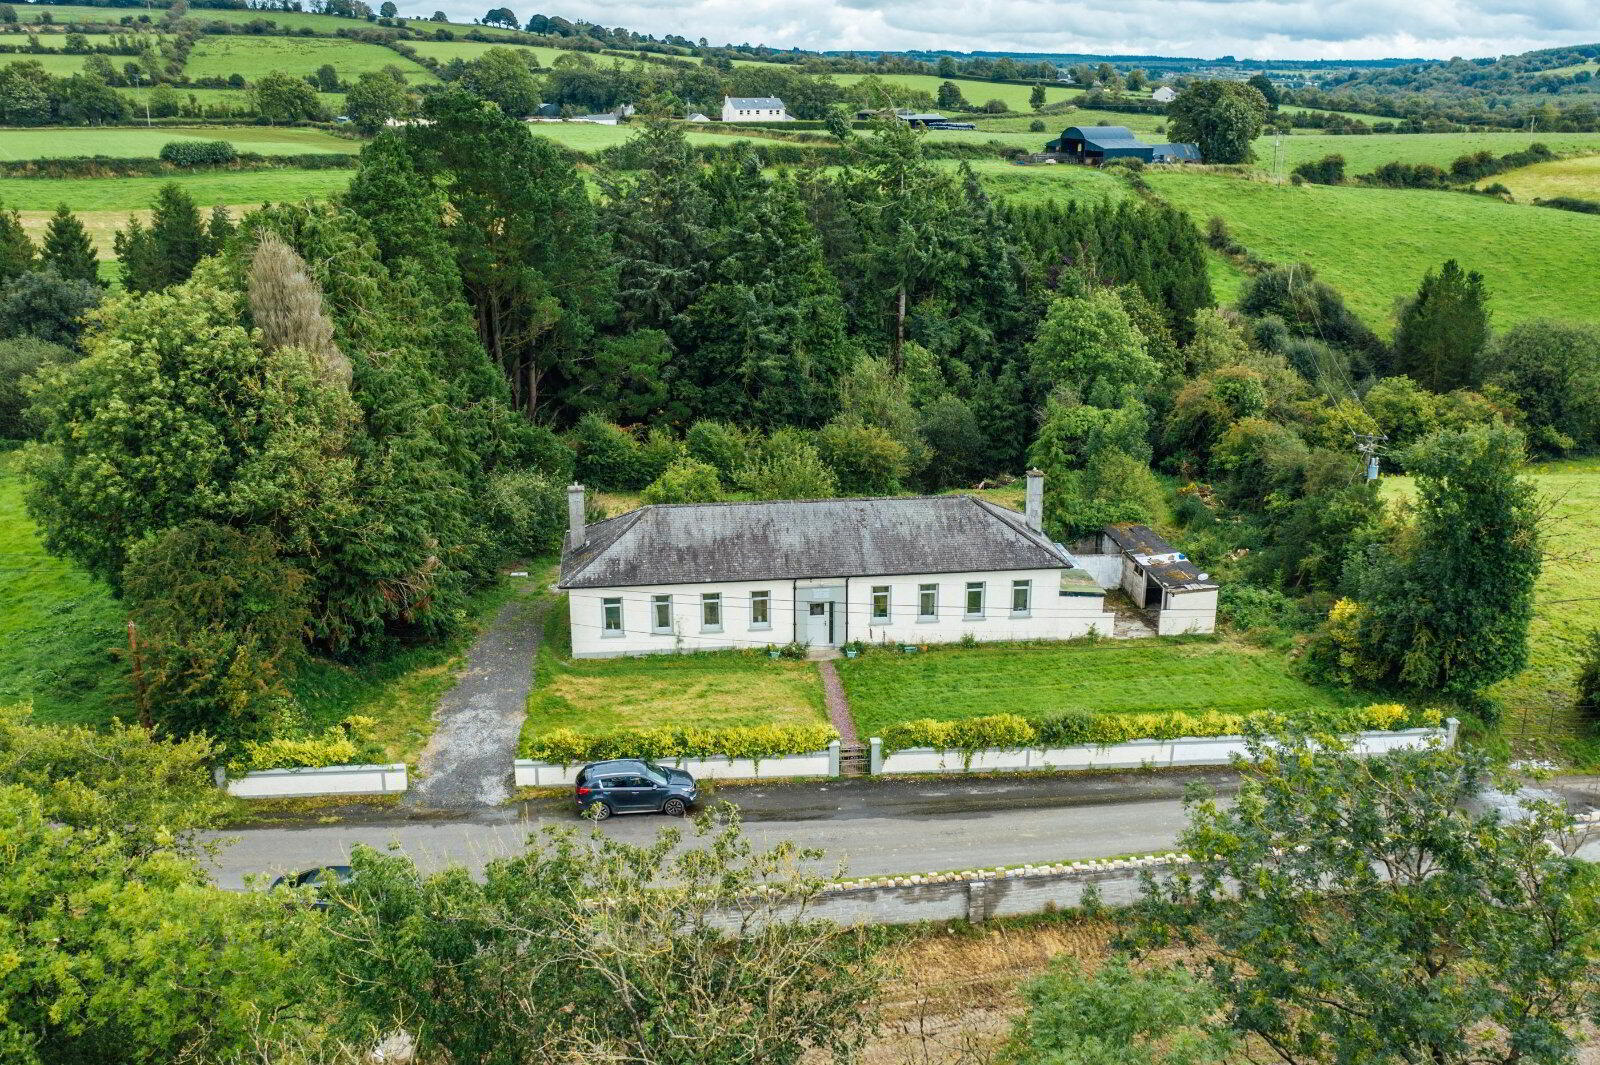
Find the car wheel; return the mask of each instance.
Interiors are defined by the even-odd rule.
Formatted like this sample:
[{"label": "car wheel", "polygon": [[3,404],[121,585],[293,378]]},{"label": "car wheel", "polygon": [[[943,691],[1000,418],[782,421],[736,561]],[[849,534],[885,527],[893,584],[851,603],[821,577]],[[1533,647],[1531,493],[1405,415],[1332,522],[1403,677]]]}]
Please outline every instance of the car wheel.
[{"label": "car wheel", "polygon": [[678,817],[684,816],[687,812],[687,804],[680,798],[671,798],[666,801],[663,807],[663,812],[669,816]]},{"label": "car wheel", "polygon": [[602,821],[611,817],[613,812],[608,804],[602,801],[594,801],[586,808],[586,815],[595,821]]}]

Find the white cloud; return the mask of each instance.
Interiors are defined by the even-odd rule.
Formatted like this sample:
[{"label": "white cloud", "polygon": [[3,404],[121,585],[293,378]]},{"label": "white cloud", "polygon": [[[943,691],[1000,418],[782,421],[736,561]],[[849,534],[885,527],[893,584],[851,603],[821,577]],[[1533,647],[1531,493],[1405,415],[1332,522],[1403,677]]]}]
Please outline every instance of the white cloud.
[{"label": "white cloud", "polygon": [[[523,20],[536,11],[657,34],[677,33],[718,43],[760,43],[780,48],[831,49],[926,49],[1143,54],[1172,56],[1341,59],[1499,55],[1600,39],[1592,0],[1413,0],[1403,6],[1395,0],[999,0],[981,4],[966,0],[578,0],[544,8],[512,8]],[[445,0],[441,7],[454,19],[471,20],[499,2],[468,7],[469,0]],[[419,8],[401,5],[406,14],[429,14]]]}]

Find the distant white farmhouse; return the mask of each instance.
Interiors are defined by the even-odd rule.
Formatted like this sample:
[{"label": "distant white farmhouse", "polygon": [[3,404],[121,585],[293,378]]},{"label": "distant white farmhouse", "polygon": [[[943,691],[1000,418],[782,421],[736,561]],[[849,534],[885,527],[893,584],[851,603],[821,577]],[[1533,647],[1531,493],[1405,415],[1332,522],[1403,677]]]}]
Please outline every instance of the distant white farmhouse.
[{"label": "distant white farmhouse", "polygon": [[597,657],[797,644],[827,647],[851,642],[915,644],[975,640],[1061,639],[1114,632],[1114,617],[1104,609],[1104,589],[1041,531],[1042,475],[1030,474],[1024,514],[969,496],[844,499],[648,506],[586,526],[582,486],[569,488],[569,529],[558,585],[568,593],[574,656]]},{"label": "distant white farmhouse", "polygon": [[1151,94],[1151,98],[1156,101],[1162,103],[1168,103],[1175,99],[1177,94],[1175,90],[1168,86],[1160,86]]},{"label": "distant white farmhouse", "polygon": [[727,122],[745,121],[772,122],[784,122],[793,120],[787,112],[785,103],[781,99],[773,97],[747,98],[739,97],[724,97],[721,120]]}]

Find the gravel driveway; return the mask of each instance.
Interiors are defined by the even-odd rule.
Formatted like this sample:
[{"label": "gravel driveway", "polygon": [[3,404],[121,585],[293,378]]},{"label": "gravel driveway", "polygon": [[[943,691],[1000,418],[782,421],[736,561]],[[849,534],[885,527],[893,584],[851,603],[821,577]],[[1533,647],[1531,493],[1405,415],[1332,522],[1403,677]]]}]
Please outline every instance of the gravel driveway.
[{"label": "gravel driveway", "polygon": [[421,756],[422,779],[405,796],[405,805],[433,809],[459,809],[498,805],[509,799],[511,774],[527,700],[533,681],[533,666],[549,601],[538,595],[535,581],[522,581],[515,597],[505,604],[467,651],[467,665],[454,687],[443,696],[434,714],[436,728]]}]

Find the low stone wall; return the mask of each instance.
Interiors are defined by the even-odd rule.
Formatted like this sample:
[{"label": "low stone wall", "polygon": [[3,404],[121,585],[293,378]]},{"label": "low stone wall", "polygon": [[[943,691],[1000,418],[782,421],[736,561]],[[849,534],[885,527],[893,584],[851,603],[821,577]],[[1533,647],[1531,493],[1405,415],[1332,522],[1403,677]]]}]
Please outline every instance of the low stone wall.
[{"label": "low stone wall", "polygon": [[[824,750],[802,754],[756,759],[703,758],[655,759],[656,764],[685,770],[698,779],[757,779],[795,777],[837,777],[839,773],[839,744],[836,740]],[[528,759],[517,759],[514,764],[514,784],[519,787],[565,786],[573,784],[581,765],[563,765]]]},{"label": "low stone wall", "polygon": [[337,795],[393,794],[406,792],[408,785],[408,770],[404,763],[254,770],[229,779],[222,770],[217,770],[217,783],[231,795],[243,798],[268,798]]},{"label": "low stone wall", "polygon": [[[876,774],[975,773],[1000,771],[1156,768],[1227,765],[1247,752],[1245,738],[1240,736],[1188,737],[1169,740],[1138,740],[1102,747],[1089,745],[1053,748],[983,749],[973,752],[914,747],[884,755],[880,738],[871,739],[871,773]],[[1388,731],[1367,731],[1349,737],[1354,754],[1369,756],[1436,743],[1453,747],[1459,722],[1451,718],[1443,727]]]}]

